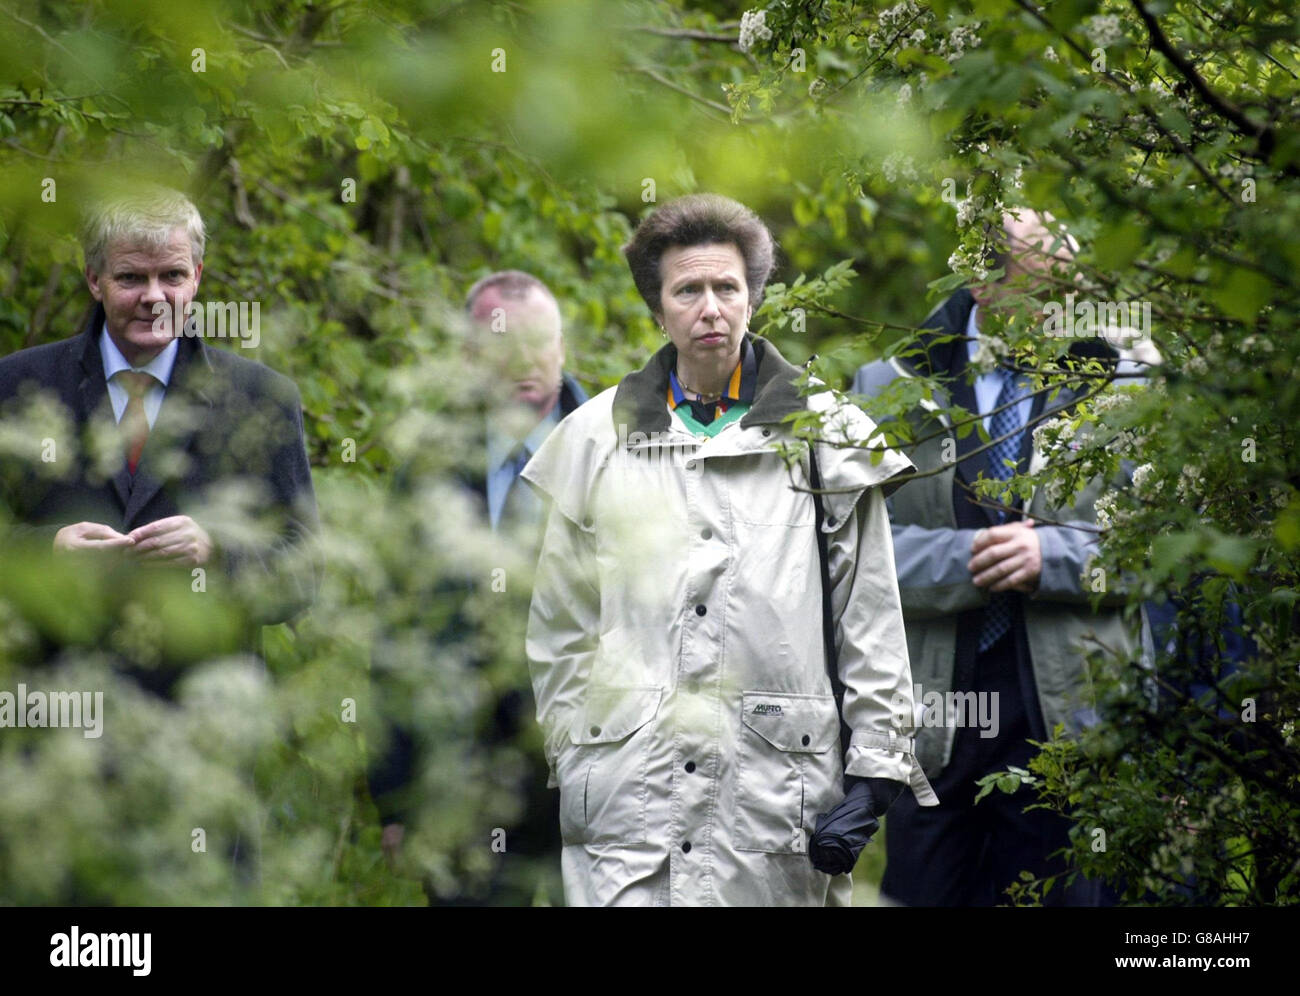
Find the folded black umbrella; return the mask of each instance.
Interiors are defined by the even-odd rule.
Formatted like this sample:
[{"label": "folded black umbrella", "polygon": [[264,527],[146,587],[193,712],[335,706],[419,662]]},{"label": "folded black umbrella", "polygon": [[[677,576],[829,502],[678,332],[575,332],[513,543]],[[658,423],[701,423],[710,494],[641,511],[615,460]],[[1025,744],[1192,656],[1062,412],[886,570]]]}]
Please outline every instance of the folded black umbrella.
[{"label": "folded black umbrella", "polygon": [[861,852],[879,829],[878,816],[883,814],[901,791],[902,785],[887,779],[869,779],[856,776],[845,776],[846,792],[844,799],[828,813],[819,814],[809,848],[809,855],[814,868],[830,876],[851,872]]}]

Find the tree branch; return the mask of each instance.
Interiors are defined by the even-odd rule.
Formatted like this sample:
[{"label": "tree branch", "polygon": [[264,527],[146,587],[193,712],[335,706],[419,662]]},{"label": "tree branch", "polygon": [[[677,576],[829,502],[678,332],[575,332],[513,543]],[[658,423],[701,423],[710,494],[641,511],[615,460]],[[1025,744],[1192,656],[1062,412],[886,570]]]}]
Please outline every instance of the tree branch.
[{"label": "tree branch", "polygon": [[1192,65],[1173,45],[1161,28],[1155,16],[1138,0],[1131,0],[1132,5],[1147,29],[1151,42],[1175,67],[1202,99],[1221,116],[1236,126],[1240,133],[1258,140],[1261,159],[1268,160],[1275,143],[1275,136],[1271,128],[1255,124],[1240,110],[1212,90]]},{"label": "tree branch", "polygon": [[632,67],[632,71],[645,75],[661,85],[694,101],[711,110],[725,115],[726,121],[731,122],[732,110],[727,106],[703,97],[675,83],[653,70],[642,67]]},{"label": "tree branch", "polygon": [[630,30],[671,38],[679,38],[699,41],[738,44],[738,35],[707,31],[700,29],[678,28],[669,28],[650,26],[635,26]]}]

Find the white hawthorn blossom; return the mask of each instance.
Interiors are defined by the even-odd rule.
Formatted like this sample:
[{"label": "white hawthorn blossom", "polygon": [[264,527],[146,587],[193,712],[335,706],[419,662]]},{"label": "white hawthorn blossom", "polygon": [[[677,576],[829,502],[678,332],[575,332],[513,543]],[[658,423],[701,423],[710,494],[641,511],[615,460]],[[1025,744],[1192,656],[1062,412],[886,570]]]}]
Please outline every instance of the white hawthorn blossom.
[{"label": "white hawthorn blossom", "polygon": [[772,39],[772,30],[765,25],[765,11],[761,10],[747,11],[742,14],[739,32],[738,46],[742,51],[749,52],[754,46],[756,42]]},{"label": "white hawthorn blossom", "polygon": [[1202,495],[1205,483],[1204,469],[1198,466],[1189,464],[1184,466],[1175,490],[1175,500],[1181,503],[1192,504],[1199,504],[1199,502],[1193,502],[1192,499],[1199,499]]},{"label": "white hawthorn blossom", "polygon": [[984,198],[969,196],[957,202],[957,227],[966,227],[977,217],[984,207]]},{"label": "white hawthorn blossom", "polygon": [[967,48],[973,49],[980,46],[981,40],[977,33],[977,25],[958,25],[952,30],[947,39],[940,39],[938,50],[949,63],[955,62],[963,56]]},{"label": "white hawthorn blossom", "polygon": [[[1153,463],[1146,463],[1136,468],[1132,476],[1133,490],[1136,495],[1141,496],[1150,482],[1154,469]],[[1157,479],[1153,491],[1158,492],[1161,488],[1163,482]]]},{"label": "white hawthorn blossom", "polygon": [[1253,166],[1248,163],[1239,163],[1231,161],[1221,165],[1218,171],[1220,175],[1230,178],[1232,181],[1237,183],[1253,174]]},{"label": "white hawthorn blossom", "polygon": [[901,0],[903,1],[881,12],[879,19],[880,26],[885,29],[896,28],[918,15],[919,7],[915,0]]},{"label": "white hawthorn blossom", "polygon": [[979,337],[975,354],[970,362],[980,374],[990,372],[998,366],[1001,357],[1005,356],[1008,352],[1005,342],[998,337],[982,333]]},{"label": "white hawthorn blossom", "polygon": [[988,271],[984,262],[978,254],[974,255],[968,253],[960,247],[949,256],[948,266],[955,273],[970,277],[978,281],[985,281],[988,277]]},{"label": "white hawthorn blossom", "polygon": [[1124,34],[1118,15],[1095,15],[1087,19],[1084,29],[1085,33],[1095,46],[1105,48],[1123,39]]},{"label": "white hawthorn blossom", "polygon": [[900,152],[893,152],[881,163],[881,170],[887,182],[892,183],[901,177],[906,180],[914,180],[918,178],[914,160],[911,156]]},{"label": "white hawthorn blossom", "polygon": [[1104,530],[1109,530],[1113,525],[1116,512],[1117,496],[1114,491],[1106,491],[1094,502],[1094,512],[1098,527]]}]

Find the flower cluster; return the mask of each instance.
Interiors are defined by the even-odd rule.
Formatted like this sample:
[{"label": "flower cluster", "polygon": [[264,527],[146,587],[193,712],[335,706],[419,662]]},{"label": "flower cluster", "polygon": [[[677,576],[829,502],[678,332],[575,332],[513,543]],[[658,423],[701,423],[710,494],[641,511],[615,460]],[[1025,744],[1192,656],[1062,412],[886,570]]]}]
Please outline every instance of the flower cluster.
[{"label": "flower cluster", "polygon": [[1234,182],[1238,183],[1253,174],[1253,165],[1249,163],[1242,163],[1231,161],[1221,165],[1218,171],[1220,175],[1228,177]]},{"label": "flower cluster", "polygon": [[1205,483],[1205,477],[1203,468],[1191,464],[1184,466],[1175,490],[1175,500],[1179,503],[1199,506]]},{"label": "flower cluster", "polygon": [[1159,493],[1163,487],[1163,480],[1155,478],[1153,487],[1149,487],[1152,483],[1155,466],[1151,463],[1146,463],[1133,470],[1132,481],[1134,494],[1140,497],[1147,496],[1153,496]]},{"label": "flower cluster", "polygon": [[1008,349],[1005,342],[997,336],[982,333],[979,337],[975,354],[971,359],[970,364],[980,374],[991,372],[999,365],[1001,358],[1008,356]]},{"label": "flower cluster", "polygon": [[981,252],[961,246],[952,253],[948,260],[948,266],[954,272],[973,279],[979,283],[988,279],[988,270]]},{"label": "flower cluster", "polygon": [[1094,504],[1094,512],[1097,525],[1104,530],[1108,530],[1113,527],[1117,513],[1117,492],[1108,490],[1100,495]]},{"label": "flower cluster", "polygon": [[907,180],[916,180],[918,176],[914,159],[909,155],[899,152],[893,152],[881,163],[881,170],[887,182],[893,183],[900,177]]},{"label": "flower cluster", "polygon": [[1124,33],[1118,15],[1096,15],[1087,19],[1084,28],[1085,33],[1093,44],[1098,47],[1105,48],[1118,42],[1124,38]]},{"label": "flower cluster", "polygon": [[1033,447],[1035,451],[1041,453],[1045,460],[1050,462],[1060,450],[1062,439],[1063,420],[1059,415],[1039,423],[1031,431]]},{"label": "flower cluster", "polygon": [[1091,404],[1093,413],[1098,416],[1117,410],[1126,405],[1129,399],[1117,392],[1107,392],[1098,395],[1092,399]]},{"label": "flower cluster", "polygon": [[893,30],[901,27],[920,13],[920,6],[913,0],[904,0],[881,12],[879,16],[879,26],[885,30]]},{"label": "flower cluster", "polygon": [[738,47],[743,51],[747,52],[751,51],[757,42],[766,41],[772,38],[772,30],[765,25],[765,11],[761,10],[747,11],[742,14],[739,32]]},{"label": "flower cluster", "polygon": [[969,196],[957,202],[957,227],[965,227],[972,223],[982,210],[985,202],[983,197],[973,197]]},{"label": "flower cluster", "polygon": [[947,61],[951,63],[956,61],[964,55],[967,48],[973,49],[980,46],[981,40],[977,33],[978,24],[959,25],[953,29],[946,39],[940,38],[938,45],[938,53]]}]

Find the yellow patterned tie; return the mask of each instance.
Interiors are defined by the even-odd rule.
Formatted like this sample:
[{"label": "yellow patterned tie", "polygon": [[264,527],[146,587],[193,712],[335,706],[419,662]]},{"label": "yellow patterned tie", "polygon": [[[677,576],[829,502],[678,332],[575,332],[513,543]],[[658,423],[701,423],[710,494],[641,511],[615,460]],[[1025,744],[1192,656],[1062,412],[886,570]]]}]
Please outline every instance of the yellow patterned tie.
[{"label": "yellow patterned tie", "polygon": [[123,436],[128,470],[131,474],[135,473],[150,430],[148,419],[144,407],[144,397],[149,388],[158,382],[151,374],[132,371],[120,371],[115,376],[115,380],[124,387],[128,395],[128,402],[118,426]]}]

